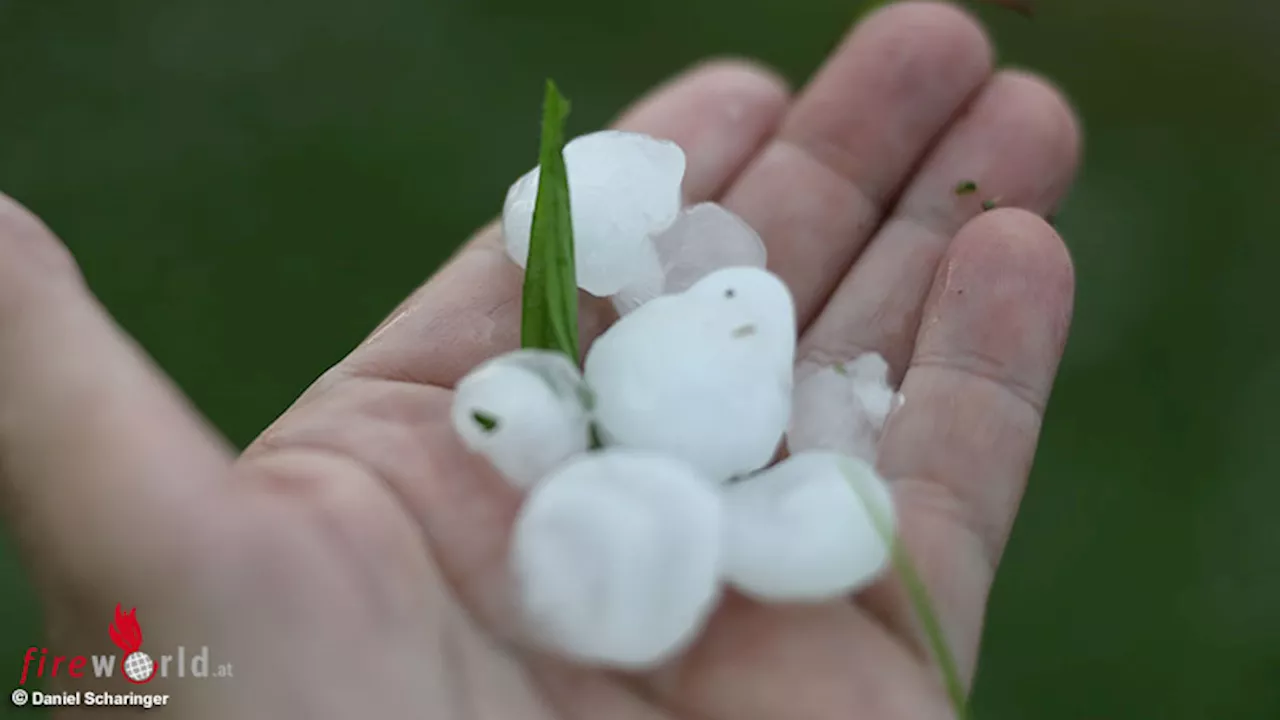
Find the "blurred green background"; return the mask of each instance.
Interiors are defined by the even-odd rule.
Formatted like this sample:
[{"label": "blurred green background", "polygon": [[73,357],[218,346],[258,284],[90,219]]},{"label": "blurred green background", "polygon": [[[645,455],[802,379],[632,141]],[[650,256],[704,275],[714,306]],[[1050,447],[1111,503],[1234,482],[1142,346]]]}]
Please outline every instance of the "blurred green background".
[{"label": "blurred green background", "polygon": [[[0,187],[39,213],[69,244],[101,299],[234,442],[245,443],[436,267],[469,232],[499,211],[506,185],[533,163],[543,78],[553,76],[574,102],[571,133],[593,130],[643,89],[704,56],[726,53],[759,57],[799,83],[812,72],[858,11],[852,0],[651,0],[647,3],[381,0],[347,2],[0,0]],[[1246,0],[1040,0],[1037,20],[983,7],[1004,62],[1039,70],[1066,88],[1083,116],[1088,146],[1082,179],[1058,221],[1079,265],[1076,322],[1025,507],[995,590],[974,706],[980,719],[1280,718],[1280,447],[1271,413],[1280,403],[1280,349],[1274,281],[1280,257],[1280,4]],[[8,552],[0,560],[0,678],[17,679],[24,647],[39,642],[39,612]]]}]

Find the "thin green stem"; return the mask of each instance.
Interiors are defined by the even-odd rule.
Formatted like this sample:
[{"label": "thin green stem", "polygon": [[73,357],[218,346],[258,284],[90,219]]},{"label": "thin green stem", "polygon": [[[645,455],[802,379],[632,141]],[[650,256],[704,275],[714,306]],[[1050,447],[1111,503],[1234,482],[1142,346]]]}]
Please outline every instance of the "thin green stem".
[{"label": "thin green stem", "polygon": [[900,539],[894,539],[893,564],[906,589],[914,610],[920,621],[931,649],[939,666],[948,695],[958,720],[968,720],[967,694],[953,655],[943,633],[927,589]]},{"label": "thin green stem", "polygon": [[841,465],[847,480],[866,508],[878,533],[891,550],[892,565],[905,586],[913,611],[920,621],[930,649],[938,665],[952,707],[958,720],[970,720],[966,690],[952,652],[946,639],[929,593],[900,537],[895,533],[893,521],[884,515],[876,502],[866,494],[857,479],[857,471],[847,462]]}]

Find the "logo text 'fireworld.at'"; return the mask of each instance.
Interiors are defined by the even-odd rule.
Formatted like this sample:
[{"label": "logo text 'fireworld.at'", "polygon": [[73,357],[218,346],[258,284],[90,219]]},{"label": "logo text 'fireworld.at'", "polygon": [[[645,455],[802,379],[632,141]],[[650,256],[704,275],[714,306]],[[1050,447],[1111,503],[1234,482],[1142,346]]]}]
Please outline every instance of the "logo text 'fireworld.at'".
[{"label": "logo text 'fireworld.at'", "polygon": [[31,678],[112,678],[118,666],[125,680],[136,685],[148,683],[156,677],[169,678],[222,678],[233,677],[231,663],[211,664],[208,646],[202,646],[197,652],[191,653],[183,646],[179,646],[171,653],[159,655],[157,660],[142,650],[142,630],[135,616],[136,608],[125,614],[119,604],[115,612],[115,620],[109,625],[109,634],[114,644],[122,650],[121,655],[51,655],[47,648],[29,647],[24,656],[19,685],[25,685]]}]

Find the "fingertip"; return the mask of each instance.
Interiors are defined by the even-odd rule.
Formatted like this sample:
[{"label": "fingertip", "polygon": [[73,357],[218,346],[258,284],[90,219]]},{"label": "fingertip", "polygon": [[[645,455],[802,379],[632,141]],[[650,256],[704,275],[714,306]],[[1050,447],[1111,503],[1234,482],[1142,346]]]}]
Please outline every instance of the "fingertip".
[{"label": "fingertip", "polygon": [[1070,253],[1062,237],[1045,219],[1028,210],[1013,207],[995,209],[979,215],[968,222],[957,235],[950,252],[951,260],[1021,270],[1024,277],[1028,272],[1039,281],[1062,287],[1074,286],[1074,267]]},{"label": "fingertip", "polygon": [[761,104],[771,103],[783,105],[789,100],[792,90],[791,84],[780,72],[761,61],[746,57],[725,55],[710,58],[694,65],[685,72],[682,77],[716,87],[733,90],[746,95],[758,97]]},{"label": "fingertip", "polygon": [[1042,141],[1049,149],[1048,156],[1053,159],[1053,167],[1065,168],[1066,172],[1059,173],[1070,182],[1079,164],[1083,146],[1083,134],[1078,115],[1066,94],[1053,82],[1039,74],[1020,70],[1002,70],[990,81],[993,87],[999,85],[1009,97],[1017,98],[1018,110],[1025,118],[1024,122],[1037,131]]},{"label": "fingertip", "polygon": [[885,35],[904,41],[918,42],[950,57],[960,66],[977,68],[989,75],[995,63],[994,46],[985,28],[979,19],[963,8],[953,3],[930,0],[907,0],[888,3],[873,11],[860,21],[854,30],[853,35]]},{"label": "fingertip", "polygon": [[14,304],[16,298],[32,290],[80,282],[80,271],[68,249],[39,218],[21,204],[7,195],[0,193],[0,307]]},{"label": "fingertip", "polygon": [[702,110],[709,110],[730,118],[780,118],[790,99],[791,90],[787,81],[779,73],[756,61],[734,57],[717,57],[700,62],[682,71],[647,93],[622,113],[615,124],[617,128],[656,134],[661,133],[665,126],[693,121],[685,109],[695,106]]},{"label": "fingertip", "polygon": [[1002,208],[983,213],[966,224],[956,236],[941,267],[932,302],[936,312],[961,312],[971,317],[958,325],[969,330],[994,327],[1023,349],[1022,356],[1032,356],[1032,367],[1056,367],[1070,324],[1074,300],[1075,278],[1074,265],[1067,246],[1055,229],[1035,213],[1017,208]]}]

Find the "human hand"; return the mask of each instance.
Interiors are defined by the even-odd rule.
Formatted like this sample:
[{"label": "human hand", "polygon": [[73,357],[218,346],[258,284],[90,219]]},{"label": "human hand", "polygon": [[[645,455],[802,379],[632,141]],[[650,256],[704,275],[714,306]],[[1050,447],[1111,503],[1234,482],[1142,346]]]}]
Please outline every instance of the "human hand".
[{"label": "human hand", "polygon": [[[0,451],[5,505],[46,604],[51,650],[82,653],[105,641],[110,608],[138,606],[148,650],[208,645],[212,656],[235,666],[232,679],[158,679],[144,690],[174,695],[166,712],[186,718],[430,717],[434,720],[608,718],[612,720],[802,718],[944,718],[951,712],[902,590],[891,579],[847,602],[783,609],[730,597],[690,653],[654,674],[626,676],[575,667],[517,645],[505,575],[506,538],[520,498],[483,461],[462,449],[449,423],[450,388],[471,366],[518,345],[521,276],[492,227],[483,231],[361,345],[325,375],[239,457],[203,423],[91,299],[62,248],[35,219],[10,203],[0,214]],[[973,677],[987,592],[1032,462],[1040,422],[1069,324],[1074,279],[1065,246],[1040,216],[1053,210],[1071,182],[1080,142],[1072,113],[1052,88],[1022,73],[992,73],[989,43],[973,21],[950,6],[909,1],[878,12],[857,29],[794,102],[776,78],[736,62],[705,65],[660,88],[623,116],[620,127],[676,140],[688,155],[687,200],[716,199],[755,226],[769,247],[770,266],[793,291],[801,324],[800,358],[831,363],[873,350],[887,357],[908,401],[888,420],[878,453],[881,473],[893,482],[902,536],[923,575],[966,679]],[[605,302],[583,306],[584,341],[599,333],[613,317]],[[981,202],[997,195],[1008,208],[982,213]],[[956,184],[971,178],[980,192],[957,196]]]}]

